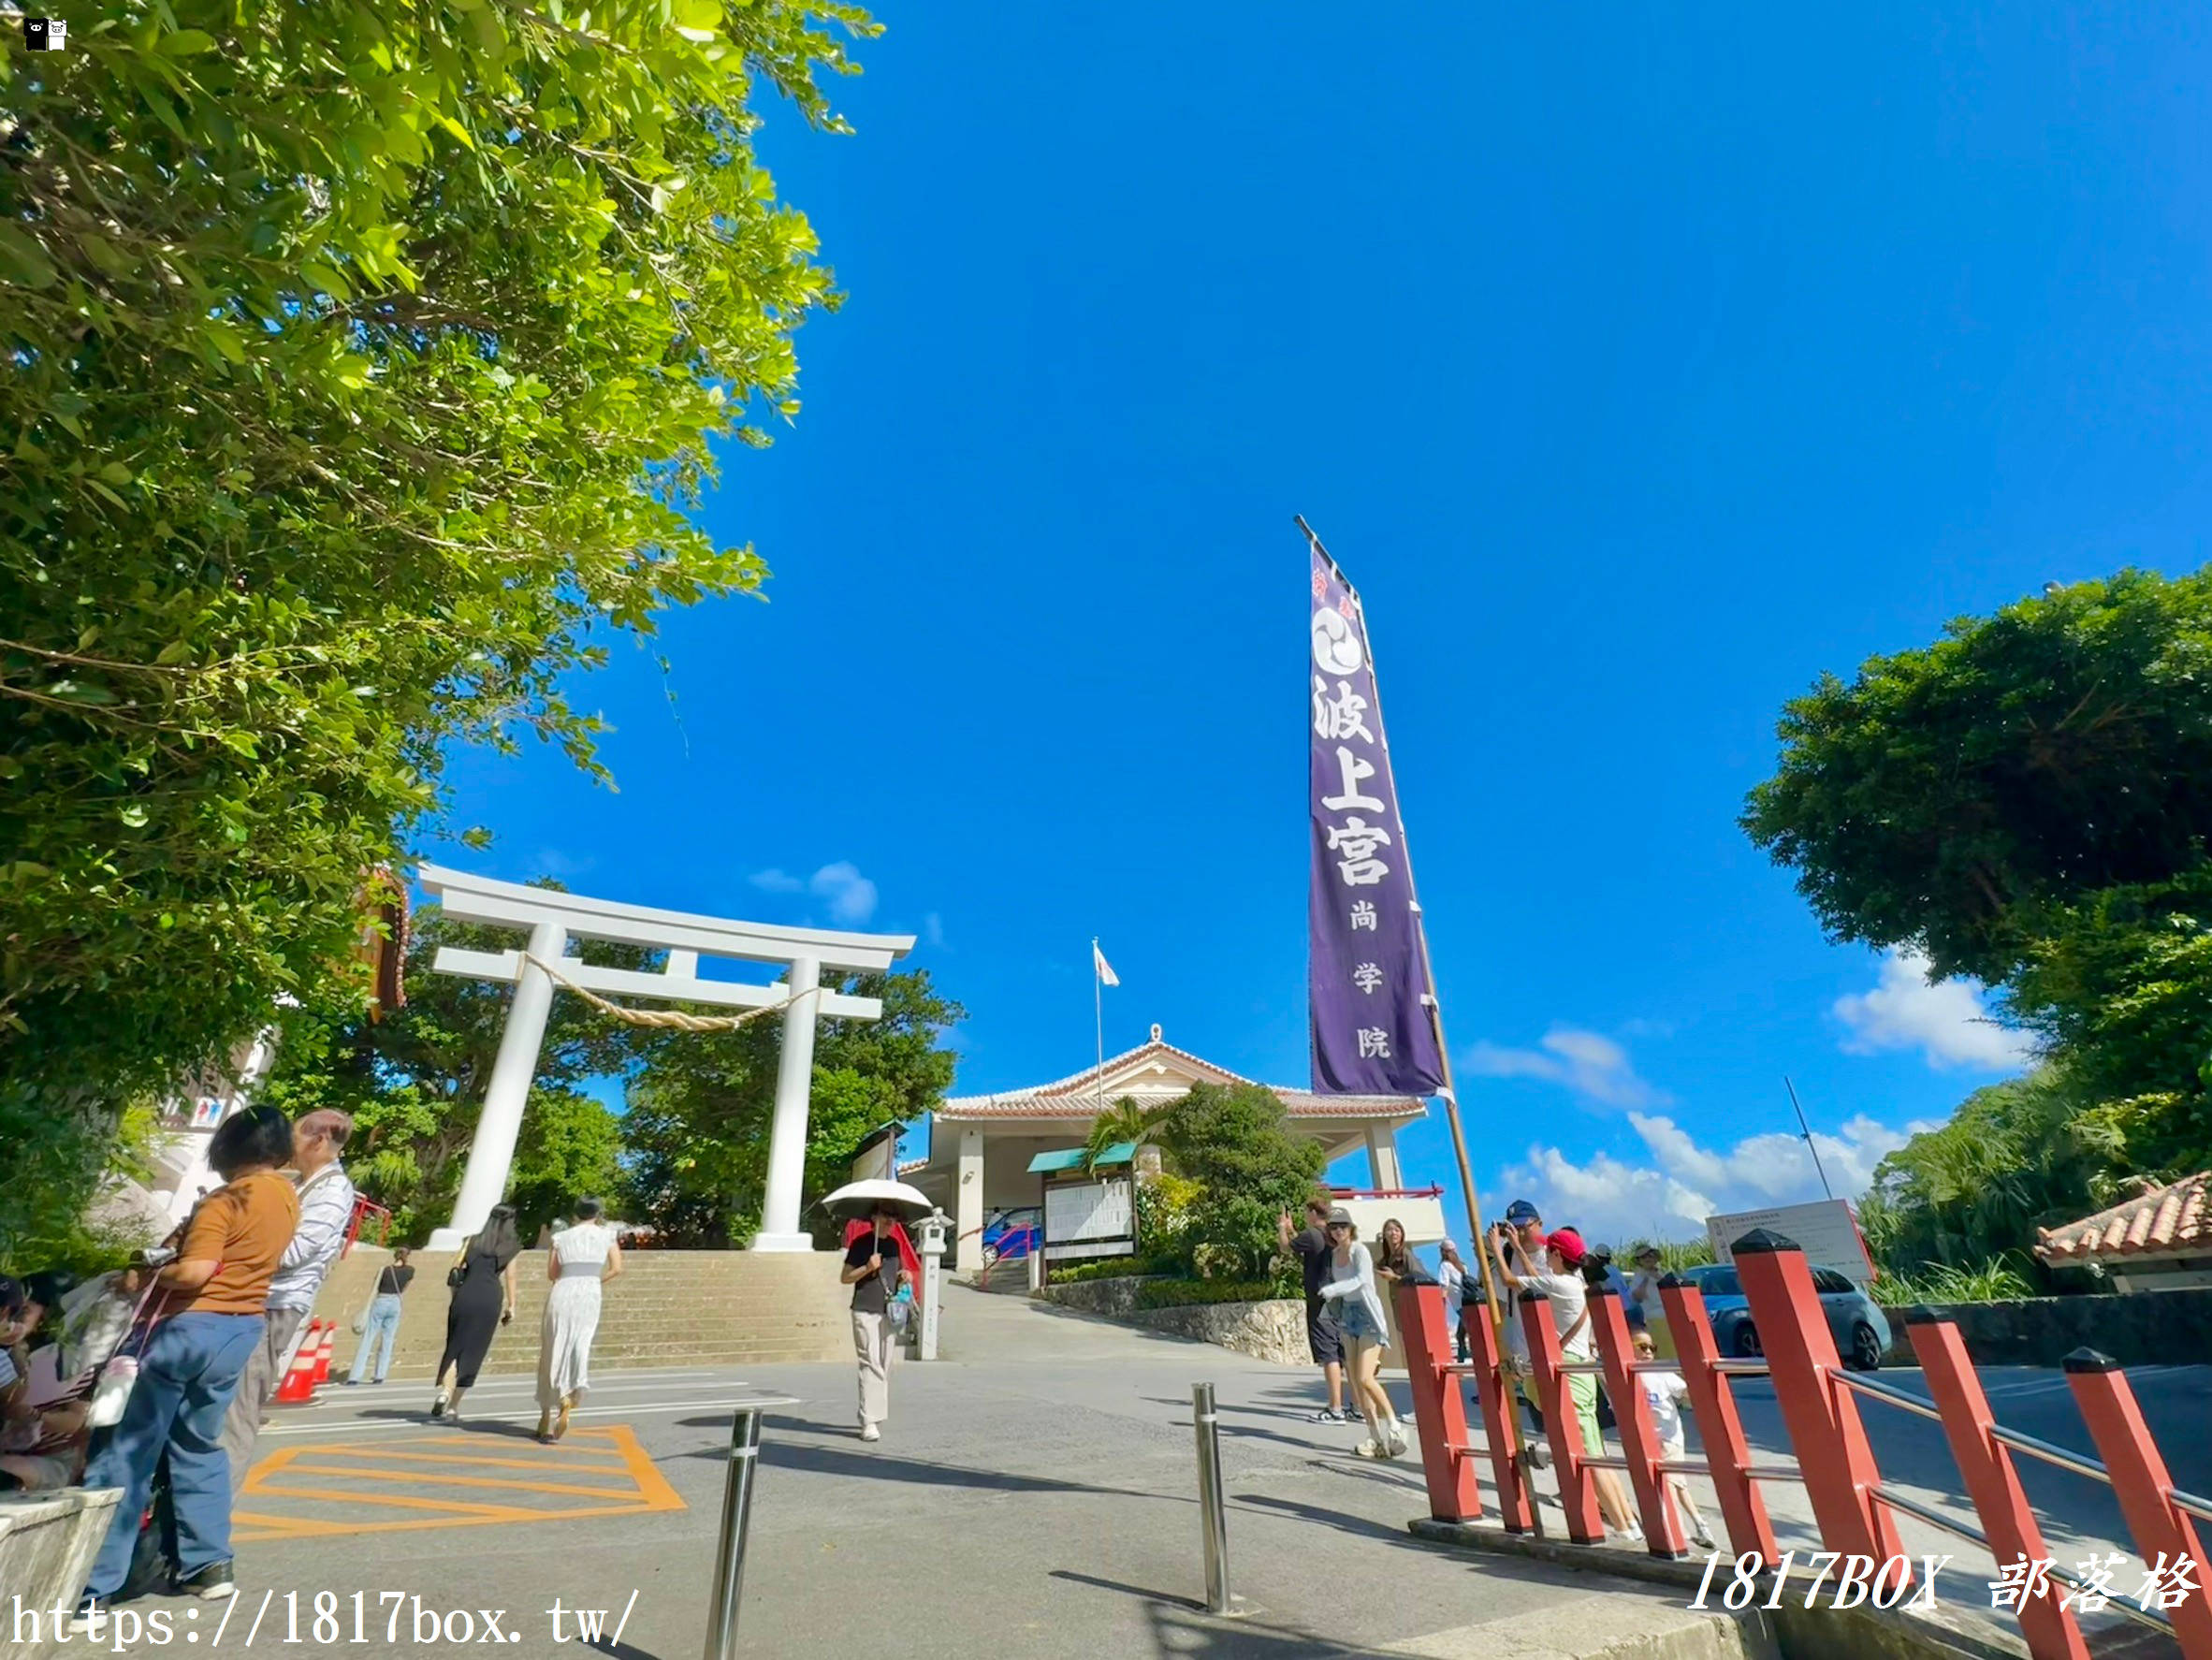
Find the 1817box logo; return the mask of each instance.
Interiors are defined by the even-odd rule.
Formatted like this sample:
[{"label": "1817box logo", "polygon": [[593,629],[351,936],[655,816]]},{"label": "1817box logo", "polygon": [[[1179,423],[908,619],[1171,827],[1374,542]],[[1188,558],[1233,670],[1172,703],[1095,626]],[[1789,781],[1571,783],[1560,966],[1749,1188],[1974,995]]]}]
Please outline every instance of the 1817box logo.
[{"label": "1817box logo", "polygon": [[66,35],[66,25],[64,20],[39,17],[25,17],[22,21],[23,35],[27,50],[35,51],[58,51],[65,49]]}]

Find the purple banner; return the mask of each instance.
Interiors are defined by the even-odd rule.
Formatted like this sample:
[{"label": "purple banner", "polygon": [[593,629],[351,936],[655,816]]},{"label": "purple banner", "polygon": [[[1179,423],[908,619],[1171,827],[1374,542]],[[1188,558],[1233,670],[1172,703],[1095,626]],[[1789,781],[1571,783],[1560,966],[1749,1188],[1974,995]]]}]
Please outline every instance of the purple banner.
[{"label": "purple banner", "polygon": [[1443,1086],[1443,1070],[1427,998],[1403,824],[1378,708],[1373,663],[1359,597],[1317,544],[1312,553],[1310,686],[1312,860],[1309,891],[1309,988],[1313,1083],[1316,1094],[1430,1095]]}]

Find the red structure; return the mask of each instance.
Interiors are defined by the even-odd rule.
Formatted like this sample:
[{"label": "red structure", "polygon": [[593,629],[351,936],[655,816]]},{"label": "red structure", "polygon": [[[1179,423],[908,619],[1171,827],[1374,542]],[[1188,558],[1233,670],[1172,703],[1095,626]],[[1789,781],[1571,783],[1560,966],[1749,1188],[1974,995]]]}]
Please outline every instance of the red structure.
[{"label": "red structure", "polygon": [[[1591,1297],[1597,1361],[1565,1363],[1548,1305],[1530,1299],[1521,1311],[1570,1537],[1582,1544],[1603,1540],[1591,1474],[1601,1467],[1627,1472],[1652,1554],[1681,1556],[1682,1534],[1663,1478],[1697,1467],[1665,1463],[1635,1374],[1659,1368],[1681,1373],[1732,1552],[1782,1562],[1760,1489],[1768,1480],[1803,1482],[1825,1550],[1885,1564],[1904,1555],[1894,1517],[1899,1512],[1987,1548],[2000,1564],[2047,1561],[2044,1534],[2017,1476],[2014,1457],[2030,1456],[2112,1487],[2145,1569],[2189,1561],[2200,1584],[2210,1578],[2197,1523],[2212,1520],[2212,1500],[2176,1489],[2122,1372],[2107,1358],[2084,1349],[2067,1360],[2068,1380],[2100,1458],[2066,1450],[1999,1425],[1955,1325],[1916,1320],[1908,1334],[1928,1378],[1928,1398],[1843,1368],[1802,1252],[1793,1242],[1758,1230],[1731,1246],[1765,1360],[1720,1357],[1698,1290],[1669,1276],[1659,1289],[1679,1358],[1637,1362],[1617,1293],[1601,1287]],[[1479,1464],[1487,1451],[1506,1530],[1523,1533],[1534,1524],[1532,1496],[1498,1430],[1513,1408],[1496,1334],[1487,1318],[1470,1321],[1474,1363],[1456,1366],[1439,1288],[1401,1284],[1396,1302],[1408,1354],[1432,1515],[1451,1522],[1480,1518]],[[1980,1526],[1885,1488],[1857,1408],[1862,1399],[1941,1422]],[[2021,1599],[2021,1631],[2035,1660],[2086,1660],[2087,1647],[2065,1596],[2080,1581],[2051,1564],[2049,1594]],[[2162,1608],[2115,1595],[2110,1609],[2171,1634],[2187,1660],[2212,1660],[2212,1596],[2198,1589]],[[1769,1376],[1794,1458],[1755,1463],[1732,1396],[1734,1377]],[[1623,1457],[1583,1447],[1565,1382],[1579,1370],[1601,1373],[1617,1416]],[[1453,1379],[1470,1376],[1488,1447],[1472,1445],[1464,1398]],[[1903,1595],[1893,1571],[1884,1595]]]}]

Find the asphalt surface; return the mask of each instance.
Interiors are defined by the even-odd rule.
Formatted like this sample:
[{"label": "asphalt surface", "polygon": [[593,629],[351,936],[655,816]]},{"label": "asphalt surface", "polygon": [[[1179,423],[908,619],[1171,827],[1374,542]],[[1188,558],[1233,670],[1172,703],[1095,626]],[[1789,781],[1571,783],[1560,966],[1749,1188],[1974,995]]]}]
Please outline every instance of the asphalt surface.
[{"label": "asphalt surface", "polygon": [[[745,1565],[737,1653],[745,1655],[1251,1656],[1485,1653],[1489,1627],[1522,1641],[1532,1621],[1574,1654],[1579,1634],[1669,1620],[1682,1594],[1552,1567],[1445,1551],[1411,1539],[1405,1522],[1427,1510],[1417,1459],[1376,1464],[1351,1456],[1356,1432],[1308,1422],[1318,1391],[1311,1376],[1028,1303],[954,1289],[948,1294],[945,1361],[895,1370],[893,1418],[880,1444],[855,1436],[853,1371],[840,1365],[603,1373],[566,1442],[540,1448],[529,1379],[492,1380],[470,1394],[462,1426],[429,1421],[421,1386],[327,1388],[320,1405],[286,1410],[264,1431],[254,1479],[238,1505],[238,1597],[229,1609],[156,1597],[131,1606],[142,1620],[167,1613],[171,1641],[102,1639],[103,1652],[148,1655],[259,1647],[290,1655],[595,1653],[662,1660],[703,1652],[734,1403],[764,1392],[792,1400],[767,1412]],[[1247,1609],[1230,1622],[1205,1617],[1189,1388],[1214,1382],[1220,1404],[1231,1582]],[[2212,1369],[2137,1374],[2144,1407],[2185,1488],[2212,1488]],[[2039,1465],[2025,1476],[2061,1564],[2096,1551],[2134,1555],[2108,1491]],[[1970,1520],[1938,1425],[1870,1404],[1863,1408],[1887,1481]],[[2089,1450],[2059,1375],[2018,1369],[1987,1376],[2001,1420],[2060,1445]],[[1908,1522],[1906,1548],[1954,1555],[1939,1584],[1945,1606],[1986,1609],[1987,1557],[1941,1532]],[[1748,1432],[1762,1449],[1785,1449],[1769,1386],[1739,1383]],[[1801,1493],[1772,1483],[1768,1497],[1784,1543],[1815,1548]],[[575,1609],[597,1616],[597,1638],[580,1643]],[[1918,1393],[1916,1372],[1882,1374]]]},{"label": "asphalt surface", "polygon": [[[796,1399],[766,1415],[744,1573],[737,1653],[748,1655],[1269,1656],[1506,1652],[1482,1630],[1653,1628],[1680,1616],[1681,1594],[1443,1550],[1412,1539],[1405,1522],[1425,1507],[1417,1459],[1379,1465],[1352,1457],[1355,1432],[1306,1421],[1318,1398],[1310,1376],[1016,1300],[953,1289],[947,1303],[947,1361],[895,1369],[892,1419],[881,1443],[859,1442],[850,1366],[602,1374],[568,1440],[539,1447],[529,1379],[494,1380],[471,1392],[462,1427],[429,1421],[422,1387],[336,1388],[265,1428],[254,1478],[238,1504],[238,1595],[217,1642],[222,1606],[151,1597],[128,1608],[169,1616],[171,1642],[103,1640],[103,1651],[143,1655],[267,1648],[286,1655],[482,1653],[488,1615],[517,1655],[581,1653],[574,1609],[597,1611],[596,1653],[659,1660],[702,1653],[735,1401],[763,1390]],[[1218,1389],[1232,1588],[1246,1604],[1239,1619],[1211,1620],[1193,1606],[1203,1591],[1190,1388],[1203,1380]],[[448,1618],[468,1611],[473,1642]]]}]

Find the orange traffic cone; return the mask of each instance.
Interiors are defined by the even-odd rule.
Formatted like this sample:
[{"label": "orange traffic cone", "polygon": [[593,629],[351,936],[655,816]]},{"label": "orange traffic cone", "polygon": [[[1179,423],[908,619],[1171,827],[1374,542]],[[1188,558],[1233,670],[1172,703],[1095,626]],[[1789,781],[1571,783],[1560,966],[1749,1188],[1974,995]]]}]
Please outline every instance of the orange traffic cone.
[{"label": "orange traffic cone", "polygon": [[313,1399],[315,1361],[315,1347],[312,1342],[303,1342],[295,1353],[275,1398],[276,1405],[306,1404]]},{"label": "orange traffic cone", "polygon": [[318,1389],[327,1381],[335,1347],[337,1325],[335,1321],[321,1322],[321,1338],[315,1351],[314,1367],[310,1389]]}]

